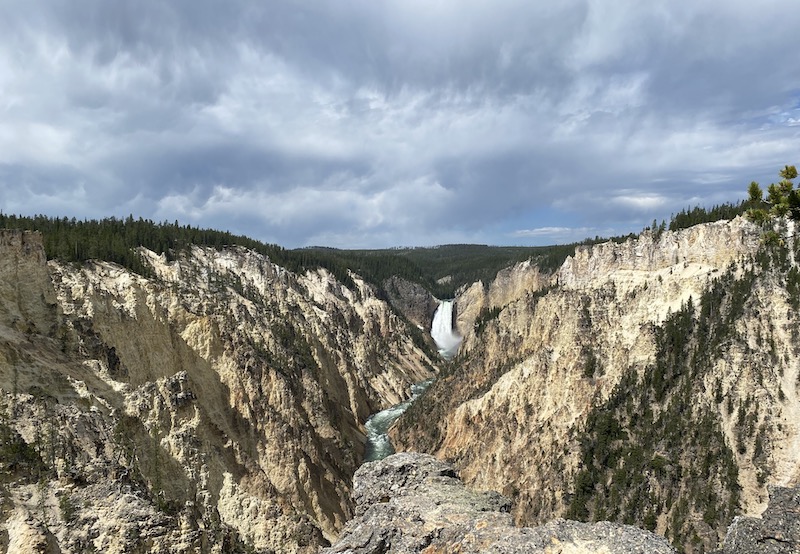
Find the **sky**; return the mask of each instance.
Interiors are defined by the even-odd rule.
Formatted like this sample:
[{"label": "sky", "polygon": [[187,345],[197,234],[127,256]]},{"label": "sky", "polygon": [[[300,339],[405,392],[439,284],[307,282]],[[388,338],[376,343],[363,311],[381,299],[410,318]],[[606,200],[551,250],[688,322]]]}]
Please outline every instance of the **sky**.
[{"label": "sky", "polygon": [[0,0],[0,209],[3,213],[94,218],[132,216],[230,231],[291,248],[318,245],[346,248],[375,248],[459,243],[542,245],[634,232],[685,208],[744,199],[749,182],[772,183],[783,165],[800,163],[800,14],[796,0],[483,0],[210,1],[206,0]]}]

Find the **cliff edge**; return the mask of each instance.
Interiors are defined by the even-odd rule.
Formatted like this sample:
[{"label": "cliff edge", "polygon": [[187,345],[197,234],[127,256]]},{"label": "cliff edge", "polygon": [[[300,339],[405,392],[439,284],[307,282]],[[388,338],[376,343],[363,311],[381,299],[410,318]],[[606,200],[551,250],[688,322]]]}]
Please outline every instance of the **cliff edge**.
[{"label": "cliff edge", "polygon": [[760,518],[741,516],[736,518],[728,529],[723,548],[714,554],[795,554],[800,552],[800,486],[792,488],[782,487],[769,487],[770,498],[768,506]]},{"label": "cliff edge", "polygon": [[456,552],[462,553],[593,554],[671,554],[675,552],[664,538],[631,526],[606,522],[590,524],[558,519],[541,526],[530,528],[515,527],[509,513],[510,501],[496,492],[475,492],[467,489],[457,476],[452,466],[429,455],[413,453],[400,453],[380,461],[364,464],[355,472],[353,494],[356,515],[344,528],[338,541],[331,547],[323,550],[322,554],[385,554],[418,552],[428,554]]}]

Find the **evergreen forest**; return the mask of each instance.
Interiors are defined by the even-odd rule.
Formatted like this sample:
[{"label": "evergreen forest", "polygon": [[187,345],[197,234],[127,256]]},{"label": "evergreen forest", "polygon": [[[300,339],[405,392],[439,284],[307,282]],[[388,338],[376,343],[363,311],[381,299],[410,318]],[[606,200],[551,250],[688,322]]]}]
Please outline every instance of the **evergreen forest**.
[{"label": "evergreen forest", "polygon": [[[273,262],[291,271],[300,273],[314,268],[325,268],[348,287],[354,286],[350,271],[356,273],[381,290],[386,279],[394,275],[419,284],[439,298],[453,298],[459,287],[478,281],[490,282],[499,270],[529,259],[545,272],[553,272],[581,245],[594,244],[608,240],[620,242],[634,236],[628,235],[609,238],[589,238],[577,243],[547,246],[498,246],[459,244],[430,247],[363,250],[345,250],[322,247],[288,249],[229,232],[183,225],[178,222],[159,222],[135,217],[82,220],[66,217],[7,215],[0,212],[0,228],[37,231],[42,234],[47,258],[80,263],[93,259],[113,262],[146,276],[149,270],[141,261],[136,249],[141,246],[172,259],[192,244],[220,249],[227,246],[241,246],[263,254]],[[744,201],[737,204],[726,204],[708,209],[697,207],[675,214],[668,226],[672,231],[699,223],[731,218],[743,213],[753,204]]]}]

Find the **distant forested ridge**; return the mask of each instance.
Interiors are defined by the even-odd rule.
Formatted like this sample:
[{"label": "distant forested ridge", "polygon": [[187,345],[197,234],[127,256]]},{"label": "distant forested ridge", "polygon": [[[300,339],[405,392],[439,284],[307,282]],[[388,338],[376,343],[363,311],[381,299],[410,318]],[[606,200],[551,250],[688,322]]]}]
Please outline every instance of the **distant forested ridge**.
[{"label": "distant forested ridge", "polygon": [[228,232],[195,227],[174,222],[159,222],[130,216],[123,219],[112,217],[96,220],[82,220],[38,215],[34,217],[0,214],[0,228],[19,229],[39,231],[42,235],[48,259],[78,262],[96,259],[114,262],[140,274],[149,274],[149,268],[143,264],[135,248],[142,246],[172,259],[191,244],[219,249],[225,246],[238,245],[263,254],[276,264],[297,273],[316,268],[326,268],[347,286],[354,287],[350,272],[356,273],[379,288],[388,277],[397,276],[420,284],[440,298],[453,297],[457,287],[482,279],[486,282],[492,279],[498,270],[518,262],[533,258],[545,269],[557,268],[574,249],[574,245],[546,247],[495,247],[483,245],[452,245],[429,248],[366,250],[341,250],[321,247],[289,249]]},{"label": "distant forested ridge", "polygon": [[206,229],[167,222],[158,223],[147,219],[129,217],[122,219],[112,217],[99,220],[82,220],[41,216],[30,217],[0,214],[0,228],[35,230],[42,234],[47,258],[76,262],[83,262],[93,259],[105,260],[119,264],[140,274],[146,274],[150,271],[142,262],[135,248],[142,246],[171,259],[191,245],[206,246],[220,249],[225,246],[241,246],[263,254],[275,263],[293,272],[319,267],[327,268],[341,281],[351,286],[353,282],[345,266],[329,253],[300,250],[288,250],[277,245],[264,243],[241,235],[235,235],[230,232]]},{"label": "distant forested ridge", "polygon": [[[634,235],[625,235],[608,239],[599,237],[565,245],[518,247],[459,244],[431,247],[364,250],[344,250],[322,247],[288,249],[229,232],[182,225],[177,222],[157,222],[147,219],[128,217],[85,220],[63,217],[7,215],[0,213],[0,228],[34,230],[42,233],[48,259],[78,262],[96,259],[117,263],[140,274],[149,275],[149,269],[141,260],[135,248],[142,246],[172,259],[191,244],[219,249],[225,246],[241,246],[263,254],[275,263],[295,273],[317,268],[326,268],[341,282],[351,288],[355,286],[350,272],[357,274],[381,290],[388,277],[398,276],[421,285],[438,298],[453,298],[460,287],[477,281],[490,282],[499,270],[529,259],[544,272],[556,271],[567,257],[573,254],[576,246],[614,240],[620,242]],[[701,223],[732,218],[745,212],[750,205],[746,200],[736,204],[724,204],[707,209],[700,207],[684,210],[672,217],[668,229],[677,230]]]},{"label": "distant forested ridge", "polygon": [[479,281],[489,283],[501,269],[530,259],[544,271],[552,271],[558,268],[568,256],[574,253],[575,244],[550,246],[524,247],[495,246],[466,244],[454,244],[433,247],[405,248],[374,250],[335,250],[336,255],[349,267],[370,281],[381,284],[389,277],[396,275],[421,284],[435,296],[441,299],[453,298],[460,287]]}]

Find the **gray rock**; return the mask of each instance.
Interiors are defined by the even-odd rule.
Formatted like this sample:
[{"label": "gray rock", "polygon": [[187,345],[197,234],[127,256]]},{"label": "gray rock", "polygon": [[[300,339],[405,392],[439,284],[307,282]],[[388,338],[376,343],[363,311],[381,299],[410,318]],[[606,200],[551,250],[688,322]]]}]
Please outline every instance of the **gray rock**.
[{"label": "gray rock", "polygon": [[761,518],[745,517],[737,517],[729,527],[721,554],[800,554],[800,486],[792,488],[769,487],[770,501]]},{"label": "gray rock", "polygon": [[383,282],[383,287],[387,294],[390,304],[414,324],[428,331],[431,327],[433,316],[439,304],[430,292],[420,285],[396,276],[391,276]]},{"label": "gray rock", "polygon": [[326,554],[394,554],[418,552],[428,554],[458,552],[463,554],[478,553],[513,554],[519,553],[576,554],[673,554],[673,550],[664,538],[634,527],[605,522],[589,524],[559,519],[537,528],[516,528],[509,513],[510,501],[495,492],[477,492],[467,489],[457,477],[453,467],[429,455],[409,453],[400,453],[379,461],[365,464],[355,473],[354,484],[355,517],[345,527],[336,543],[322,552]]}]

